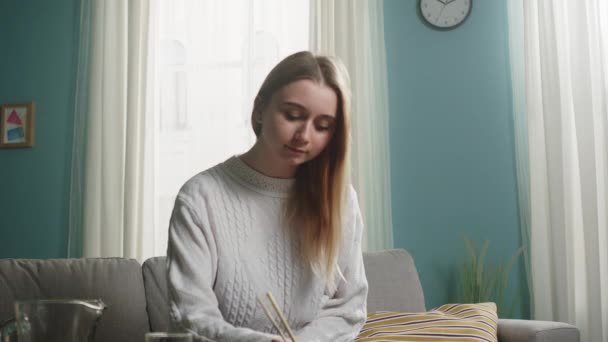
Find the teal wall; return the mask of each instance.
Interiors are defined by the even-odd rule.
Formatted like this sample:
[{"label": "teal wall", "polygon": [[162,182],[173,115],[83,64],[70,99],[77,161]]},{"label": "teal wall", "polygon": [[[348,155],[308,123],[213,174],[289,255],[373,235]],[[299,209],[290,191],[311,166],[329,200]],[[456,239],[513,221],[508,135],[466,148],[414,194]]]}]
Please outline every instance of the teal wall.
[{"label": "teal wall", "polygon": [[[455,300],[456,267],[467,258],[462,236],[467,236],[481,245],[486,239],[490,240],[489,260],[493,262],[507,260],[521,244],[517,203],[509,62],[507,14],[506,1],[474,1],[471,15],[463,25],[451,31],[438,31],[425,26],[417,16],[417,1],[385,0],[385,34],[389,80],[391,165],[394,236],[396,247],[406,248],[413,256],[419,270],[428,309]],[[524,301],[521,305],[518,300],[515,316],[527,316],[528,309],[523,264],[519,264],[511,276],[510,295]]]},{"label": "teal wall", "polygon": [[68,201],[73,109],[73,86],[76,73],[76,54],[78,6],[77,0],[1,0],[0,5],[0,103],[34,101],[37,106],[35,144],[34,148],[18,149],[0,149],[0,257],[25,257],[36,258],[65,257],[67,245]]}]

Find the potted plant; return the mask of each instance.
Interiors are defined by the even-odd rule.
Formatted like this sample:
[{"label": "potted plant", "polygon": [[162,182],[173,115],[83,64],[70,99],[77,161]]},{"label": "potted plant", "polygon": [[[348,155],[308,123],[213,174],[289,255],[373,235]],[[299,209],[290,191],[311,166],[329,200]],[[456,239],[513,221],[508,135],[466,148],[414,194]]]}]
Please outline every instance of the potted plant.
[{"label": "potted plant", "polygon": [[517,249],[508,261],[500,263],[496,266],[491,264],[486,264],[486,258],[490,242],[486,239],[478,255],[475,244],[473,241],[465,237],[464,240],[468,255],[468,260],[460,266],[459,275],[460,276],[459,299],[462,303],[469,303],[492,302],[496,303],[499,317],[509,317],[513,315],[514,301],[512,301],[510,306],[506,308],[506,304],[505,291],[507,287],[510,272],[515,262],[523,252],[523,246]]}]

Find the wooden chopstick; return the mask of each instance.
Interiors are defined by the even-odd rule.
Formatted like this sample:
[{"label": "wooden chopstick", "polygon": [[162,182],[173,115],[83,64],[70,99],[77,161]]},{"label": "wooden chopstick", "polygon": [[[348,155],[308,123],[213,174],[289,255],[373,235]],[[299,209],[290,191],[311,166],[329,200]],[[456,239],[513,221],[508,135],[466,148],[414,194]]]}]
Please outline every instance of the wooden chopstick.
[{"label": "wooden chopstick", "polygon": [[279,325],[276,322],[267,308],[262,301],[258,298],[257,299],[258,304],[262,307],[262,308],[265,314],[271,322],[280,335],[283,340],[283,341],[287,341],[287,339]]},{"label": "wooden chopstick", "polygon": [[[291,341],[296,342],[295,336],[278,306],[273,296],[270,292],[266,292],[266,296],[270,302],[274,310],[278,316],[290,337]],[[284,333],[262,301],[257,297],[257,302],[262,308],[264,312],[280,335],[283,341],[287,342],[289,340],[285,337]]]},{"label": "wooden chopstick", "polygon": [[280,319],[287,331],[289,335],[293,342],[296,342],[295,336],[293,332],[289,326],[286,320],[278,306],[274,298],[270,292],[267,292],[266,295],[274,309],[278,315]]}]

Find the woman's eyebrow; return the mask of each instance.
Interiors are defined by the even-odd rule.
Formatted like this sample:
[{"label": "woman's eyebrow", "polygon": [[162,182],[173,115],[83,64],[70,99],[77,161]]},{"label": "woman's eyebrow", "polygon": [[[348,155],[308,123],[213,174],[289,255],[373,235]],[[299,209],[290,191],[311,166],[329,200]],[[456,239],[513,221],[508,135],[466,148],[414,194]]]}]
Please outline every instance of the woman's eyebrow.
[{"label": "woman's eyebrow", "polygon": [[308,111],[307,110],[307,108],[299,103],[286,100],[287,101],[283,101],[283,105],[287,105],[297,107],[302,110]]}]

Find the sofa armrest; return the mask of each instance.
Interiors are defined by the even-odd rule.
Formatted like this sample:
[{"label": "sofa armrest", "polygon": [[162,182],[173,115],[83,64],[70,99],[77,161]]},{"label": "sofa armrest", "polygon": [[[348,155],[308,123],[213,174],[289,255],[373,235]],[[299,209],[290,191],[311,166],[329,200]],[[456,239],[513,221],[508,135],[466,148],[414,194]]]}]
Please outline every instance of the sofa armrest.
[{"label": "sofa armrest", "polygon": [[498,338],[500,342],[580,342],[579,330],[574,326],[566,323],[546,321],[523,320],[507,319],[499,319],[498,330]]}]

